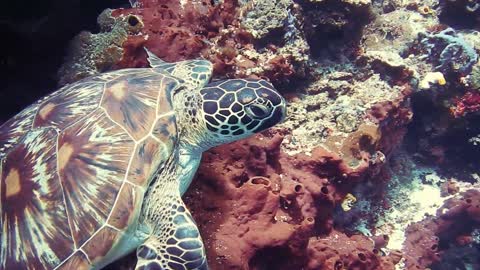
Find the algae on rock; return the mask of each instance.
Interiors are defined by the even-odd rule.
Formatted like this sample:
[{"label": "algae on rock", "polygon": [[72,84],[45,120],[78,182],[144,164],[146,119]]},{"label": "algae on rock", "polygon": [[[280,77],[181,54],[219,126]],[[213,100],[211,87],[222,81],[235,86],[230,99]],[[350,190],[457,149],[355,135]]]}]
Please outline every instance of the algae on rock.
[{"label": "algae on rock", "polygon": [[81,32],[71,41],[64,64],[61,67],[58,72],[59,80],[59,85],[63,85],[74,82],[83,78],[110,70],[115,64],[119,62],[123,54],[123,43],[129,35],[137,33],[142,29],[143,24],[140,18],[134,15],[122,16],[116,18],[111,16],[112,10],[107,9],[99,15],[97,22],[100,26],[101,32],[96,34],[86,31]]},{"label": "algae on rock", "polygon": [[288,19],[288,13],[287,8],[293,4],[292,0],[275,0],[271,1],[249,1],[244,7],[245,11],[245,15],[242,21],[242,26],[256,39],[262,39],[271,36],[272,32],[278,31],[282,31]]}]

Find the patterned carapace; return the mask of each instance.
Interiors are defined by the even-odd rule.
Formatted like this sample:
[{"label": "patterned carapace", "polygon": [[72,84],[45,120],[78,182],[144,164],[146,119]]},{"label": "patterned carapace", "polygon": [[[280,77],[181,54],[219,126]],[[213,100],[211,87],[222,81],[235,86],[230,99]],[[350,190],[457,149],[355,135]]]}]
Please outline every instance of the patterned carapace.
[{"label": "patterned carapace", "polygon": [[91,263],[105,255],[116,241],[122,237],[132,215],[140,204],[153,168],[166,159],[176,143],[176,124],[170,98],[167,93],[178,85],[178,81],[152,70],[134,69],[110,74],[100,75],[61,89],[55,94],[27,108],[0,128],[1,172],[0,193],[1,205],[0,269],[53,269],[74,253]]},{"label": "patterned carapace", "polygon": [[98,269],[137,248],[137,270],[168,269],[208,269],[204,247],[196,225],[181,198],[190,183],[199,164],[202,152],[212,146],[242,138],[274,125],[285,117],[285,102],[269,82],[261,80],[229,80],[207,84],[211,76],[212,64],[204,60],[194,60],[175,63],[165,63],[147,51],[152,68],[120,70],[94,76],[64,87],[27,108],[0,127],[0,269]]}]

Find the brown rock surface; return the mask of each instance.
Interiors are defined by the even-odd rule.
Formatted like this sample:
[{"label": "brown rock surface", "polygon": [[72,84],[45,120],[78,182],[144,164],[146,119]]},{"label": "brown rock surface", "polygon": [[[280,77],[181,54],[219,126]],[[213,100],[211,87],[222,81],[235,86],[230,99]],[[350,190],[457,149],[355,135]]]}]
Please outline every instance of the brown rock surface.
[{"label": "brown rock surface", "polygon": [[427,267],[435,263],[441,263],[443,253],[456,245],[461,246],[467,246],[473,242],[472,236],[472,231],[480,226],[480,191],[476,189],[469,189],[458,196],[447,200],[443,206],[437,210],[437,216],[431,217],[417,223],[411,225],[407,230],[407,237],[404,250],[407,258],[406,265],[410,267],[418,266],[423,267]]},{"label": "brown rock surface", "polygon": [[[333,229],[333,212],[335,207],[341,204],[345,196],[355,183],[361,182],[371,163],[362,161],[362,155],[349,157],[363,164],[353,166],[337,154],[322,147],[314,149],[311,156],[300,154],[289,156],[281,150],[282,136],[286,131],[276,129],[263,134],[256,135],[249,139],[216,148],[206,152],[196,180],[186,195],[186,200],[199,226],[206,243],[212,269],[303,269],[342,269],[339,264],[348,269],[393,269],[393,265],[387,257],[383,257],[374,246],[374,240],[359,235],[350,237]],[[322,252],[322,246],[329,246],[328,252]],[[364,152],[364,158],[370,154]]]}]

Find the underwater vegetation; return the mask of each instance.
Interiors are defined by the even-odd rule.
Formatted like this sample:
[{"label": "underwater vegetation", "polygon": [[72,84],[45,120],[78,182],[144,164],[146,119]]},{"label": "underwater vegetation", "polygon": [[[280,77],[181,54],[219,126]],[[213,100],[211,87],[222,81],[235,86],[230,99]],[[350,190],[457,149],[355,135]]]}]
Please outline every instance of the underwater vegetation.
[{"label": "underwater vegetation", "polygon": [[[125,5],[105,10],[98,16],[98,30],[82,31],[70,41],[57,74],[58,85],[64,85],[98,73],[116,69],[146,67],[148,63],[144,47],[168,62],[199,58],[209,60],[213,65],[213,79],[238,78],[266,79],[274,85],[288,102],[287,117],[283,123],[246,139],[217,147],[205,152],[196,176],[184,199],[200,230],[212,270],[234,269],[257,270],[315,270],[480,269],[480,65],[478,61],[480,49],[480,2],[468,0],[278,0],[266,1],[244,0],[193,1],[171,0],[138,0],[133,7]],[[109,265],[106,269],[134,269],[135,254]]]}]

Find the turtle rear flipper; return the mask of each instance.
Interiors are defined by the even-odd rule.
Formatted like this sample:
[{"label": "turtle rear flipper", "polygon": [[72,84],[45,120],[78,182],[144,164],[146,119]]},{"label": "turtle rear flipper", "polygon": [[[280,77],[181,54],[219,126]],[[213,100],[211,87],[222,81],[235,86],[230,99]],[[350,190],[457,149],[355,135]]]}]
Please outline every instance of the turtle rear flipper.
[{"label": "turtle rear flipper", "polygon": [[138,261],[135,270],[208,270],[206,255],[202,240],[198,229],[191,215],[181,199],[180,194],[175,201],[169,203],[169,211],[166,210],[158,221],[159,227],[137,250],[137,255]]}]

